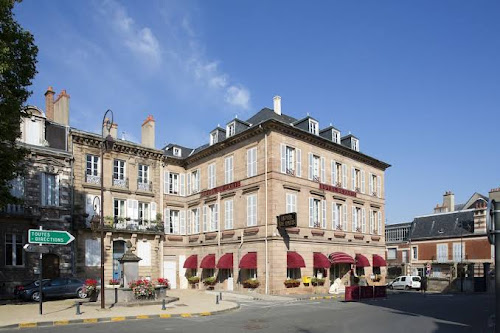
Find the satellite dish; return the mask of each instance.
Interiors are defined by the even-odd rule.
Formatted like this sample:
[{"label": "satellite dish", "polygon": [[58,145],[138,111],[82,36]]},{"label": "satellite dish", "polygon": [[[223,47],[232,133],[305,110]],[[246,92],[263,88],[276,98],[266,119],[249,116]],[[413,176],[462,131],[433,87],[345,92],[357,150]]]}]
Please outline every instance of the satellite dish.
[{"label": "satellite dish", "polygon": [[494,239],[495,229],[494,220],[495,200],[490,199],[488,203],[486,213],[486,226],[488,239],[490,243],[490,244],[494,244]]}]

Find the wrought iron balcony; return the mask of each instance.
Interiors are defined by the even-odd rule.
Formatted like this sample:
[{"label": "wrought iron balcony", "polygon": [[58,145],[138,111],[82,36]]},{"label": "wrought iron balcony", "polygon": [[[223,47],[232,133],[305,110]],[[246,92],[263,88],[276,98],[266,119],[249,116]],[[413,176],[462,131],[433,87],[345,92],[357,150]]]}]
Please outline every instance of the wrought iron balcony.
[{"label": "wrought iron balcony", "polygon": [[137,190],[141,191],[150,192],[152,191],[152,182],[145,182],[147,183],[138,182],[137,186]]},{"label": "wrought iron balcony", "polygon": [[92,175],[86,174],[85,179],[85,181],[86,183],[100,185],[101,181],[100,180],[100,175],[94,176],[96,175]]},{"label": "wrought iron balcony", "polygon": [[128,189],[129,185],[128,180],[128,178],[122,179],[113,178],[113,186],[116,187],[127,189]]},{"label": "wrought iron balcony", "polygon": [[13,215],[24,215],[25,213],[25,209],[24,205],[20,204],[7,204],[7,205],[1,208],[0,207],[0,211],[2,214]]},{"label": "wrought iron balcony", "polygon": [[[104,217],[104,229],[112,231],[121,231],[146,232],[157,232],[163,233],[164,229],[163,221],[157,221],[138,219],[134,219],[119,217]],[[97,216],[91,220],[91,227],[93,231],[100,230],[100,220],[99,216]]]}]

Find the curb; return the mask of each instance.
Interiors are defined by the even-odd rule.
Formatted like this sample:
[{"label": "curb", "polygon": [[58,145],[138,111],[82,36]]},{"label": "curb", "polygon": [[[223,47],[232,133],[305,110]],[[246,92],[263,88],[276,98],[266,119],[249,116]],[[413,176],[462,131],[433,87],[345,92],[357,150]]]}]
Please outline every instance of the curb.
[{"label": "curb", "polygon": [[140,315],[130,316],[120,316],[96,318],[62,320],[38,322],[27,322],[2,326],[0,326],[0,330],[13,329],[35,328],[40,327],[47,327],[62,326],[76,324],[84,324],[110,322],[118,322],[130,320],[162,319],[175,318],[184,318],[201,317],[217,315],[233,311],[240,309],[240,305],[236,302],[236,306],[231,308],[217,311],[193,313],[169,314]]}]

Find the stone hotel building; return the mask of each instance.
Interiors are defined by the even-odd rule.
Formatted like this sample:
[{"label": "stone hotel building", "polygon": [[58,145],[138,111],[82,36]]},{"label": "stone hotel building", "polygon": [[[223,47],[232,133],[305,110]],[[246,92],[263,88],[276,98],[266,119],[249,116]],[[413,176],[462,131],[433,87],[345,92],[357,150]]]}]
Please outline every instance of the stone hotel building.
[{"label": "stone hotel building", "polygon": [[[265,108],[247,120],[232,119],[223,127],[217,126],[207,137],[208,144],[194,149],[171,143],[164,147],[164,167],[162,175],[163,211],[165,227],[162,267],[163,276],[170,280],[173,288],[189,288],[189,277],[198,276],[202,280],[208,277],[216,276],[215,289],[231,290],[244,288],[249,280],[258,280],[260,292],[272,293],[311,292],[312,286],[302,282],[298,288],[288,289],[284,283],[287,278],[299,279],[307,283],[307,277],[326,277],[324,292],[338,277],[346,284],[351,283],[353,275],[365,275],[370,283],[383,283],[385,272],[384,209],[384,172],[390,165],[360,152],[360,140],[351,134],[342,137],[340,131],[332,126],[321,129],[319,121],[310,116],[300,119],[296,119],[281,112],[281,98],[277,96],[274,100],[274,110]],[[277,217],[287,213],[296,213],[297,226],[285,229],[277,229]]]}]

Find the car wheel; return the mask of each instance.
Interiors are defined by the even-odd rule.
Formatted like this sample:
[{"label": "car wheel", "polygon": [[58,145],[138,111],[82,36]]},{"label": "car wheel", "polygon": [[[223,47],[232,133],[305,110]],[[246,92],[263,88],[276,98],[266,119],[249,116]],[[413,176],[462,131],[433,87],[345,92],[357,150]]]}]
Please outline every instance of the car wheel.
[{"label": "car wheel", "polygon": [[405,286],[405,290],[409,290],[411,288],[409,286]]},{"label": "car wheel", "polygon": [[393,290],[393,285],[389,285],[389,289],[392,290]]},{"label": "car wheel", "polygon": [[40,293],[37,291],[36,291],[31,295],[31,299],[36,302],[39,302],[40,298]]},{"label": "car wheel", "polygon": [[77,297],[81,299],[84,299],[88,297],[86,296],[88,296],[86,292],[83,291],[83,288],[79,288],[77,291]]}]

